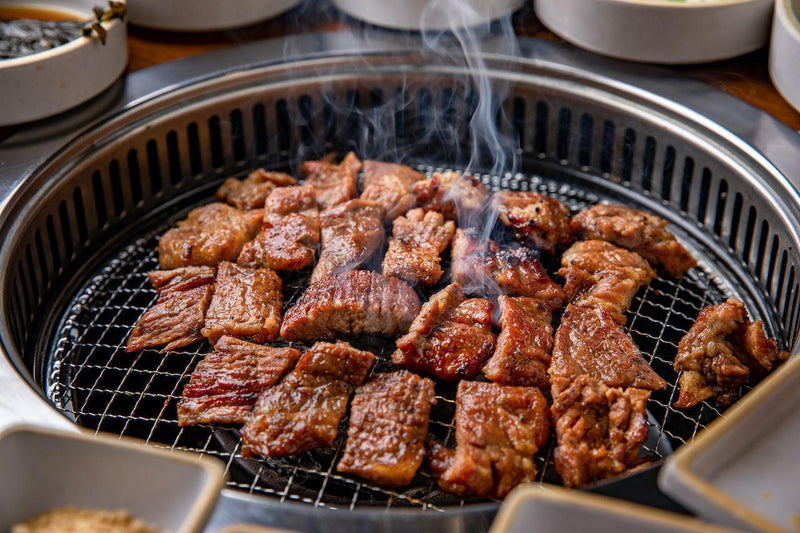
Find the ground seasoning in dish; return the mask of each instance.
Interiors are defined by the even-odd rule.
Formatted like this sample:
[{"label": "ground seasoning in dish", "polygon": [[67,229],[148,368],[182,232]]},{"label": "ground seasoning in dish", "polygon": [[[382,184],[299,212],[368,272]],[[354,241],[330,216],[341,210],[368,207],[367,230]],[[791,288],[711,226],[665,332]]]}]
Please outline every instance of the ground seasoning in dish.
[{"label": "ground seasoning in dish", "polygon": [[50,510],[21,524],[13,525],[10,533],[158,533],[157,529],[146,525],[142,522],[133,518],[125,510],[104,510],[86,509],[69,506]]}]

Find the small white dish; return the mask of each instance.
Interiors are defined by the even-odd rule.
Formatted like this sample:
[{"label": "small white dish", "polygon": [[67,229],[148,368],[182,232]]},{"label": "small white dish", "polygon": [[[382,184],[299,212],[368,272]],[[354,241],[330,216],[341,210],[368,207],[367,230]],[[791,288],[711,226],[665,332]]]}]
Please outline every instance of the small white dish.
[{"label": "small white dish", "polygon": [[685,516],[606,497],[546,484],[520,486],[506,498],[491,528],[489,533],[570,533],[581,532],[604,533],[619,533],[633,531],[640,533],[723,533],[731,530]]},{"label": "small white dish", "polygon": [[299,5],[303,0],[235,0],[227,2],[215,0],[128,0],[128,12],[130,24],[159,30],[187,32],[220,31],[257,23],[277,16]]},{"label": "small white dish", "polygon": [[797,452],[797,444],[800,440],[800,366],[800,358],[794,357],[759,385],[687,445],[668,458],[659,476],[659,487],[669,496],[705,518],[734,527],[762,531],[800,530],[800,463]]},{"label": "small white dish", "polygon": [[[125,23],[118,18],[102,24],[107,33],[105,45],[96,36],[81,37],[53,49],[17,58],[0,60],[0,90],[2,94],[2,104],[0,108],[0,126],[8,126],[34,121],[60,113],[76,106],[99,94],[116,80],[123,72],[127,63],[127,35]],[[11,7],[31,7],[74,14],[76,18],[88,21],[94,19],[93,7],[104,3],[97,0],[0,0],[0,5]]]},{"label": "small white dish", "polygon": [[123,510],[148,525],[169,533],[194,533],[202,529],[224,483],[222,463],[186,453],[155,449],[131,440],[82,432],[76,433],[19,425],[0,434],[0,531],[10,531],[12,525],[23,522],[54,508],[73,506],[90,509]]},{"label": "small white dish", "polygon": [[392,29],[417,31],[424,30],[439,31],[457,27],[469,27],[487,23],[512,13],[524,5],[525,0],[472,0],[470,8],[460,6],[457,13],[452,12],[453,1],[443,0],[333,0],[333,4],[343,12],[352,17],[374,25]]},{"label": "small white dish", "polygon": [[769,63],[770,75],[777,90],[794,108],[800,111],[800,0],[776,0],[771,43]]},{"label": "small white dish", "polygon": [[667,64],[687,64],[717,61],[742,55],[764,46],[768,40],[773,0],[690,0],[682,1],[660,0],[534,0],[536,15],[549,29],[571,43],[598,53],[622,59]]}]

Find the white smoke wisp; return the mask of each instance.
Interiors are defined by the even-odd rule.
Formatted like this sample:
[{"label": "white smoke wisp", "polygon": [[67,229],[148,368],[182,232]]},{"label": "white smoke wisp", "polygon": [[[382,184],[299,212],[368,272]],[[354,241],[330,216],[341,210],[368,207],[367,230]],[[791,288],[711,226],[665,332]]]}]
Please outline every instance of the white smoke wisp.
[{"label": "white smoke wisp", "polygon": [[[501,125],[507,126],[510,122],[503,109],[503,103],[510,90],[510,84],[491,78],[484,54],[491,53],[493,58],[506,57],[510,60],[491,65],[495,69],[513,69],[512,59],[520,57],[520,48],[513,26],[511,13],[493,22],[487,22],[476,25],[474,21],[484,19],[485,0],[429,0],[420,21],[425,51],[444,56],[456,63],[460,63],[468,69],[470,79],[463,82],[475,92],[477,99],[475,110],[469,124],[471,148],[468,170],[484,170],[495,176],[516,172],[519,167],[519,140],[512,134],[505,134],[500,130]],[[444,31],[427,29],[426,22],[432,20],[449,20],[449,29]]]}]

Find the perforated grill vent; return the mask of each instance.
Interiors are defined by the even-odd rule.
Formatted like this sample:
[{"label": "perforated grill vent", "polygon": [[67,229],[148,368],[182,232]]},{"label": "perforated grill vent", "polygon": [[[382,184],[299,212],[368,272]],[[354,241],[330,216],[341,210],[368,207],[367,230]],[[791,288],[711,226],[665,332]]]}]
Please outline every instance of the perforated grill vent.
[{"label": "perforated grill vent", "polygon": [[[76,169],[68,180],[73,185],[65,188],[37,214],[27,242],[18,257],[10,294],[15,340],[22,346],[38,309],[59,275],[88,249],[108,239],[108,232],[130,223],[167,199],[248,168],[321,155],[329,150],[370,149],[377,136],[371,112],[392,113],[392,130],[384,132],[378,146],[409,147],[403,154],[412,158],[424,157],[424,152],[458,156],[469,151],[467,126],[476,95],[445,91],[359,86],[323,94],[304,94],[290,98],[238,99],[228,102],[215,102],[212,113],[186,113],[153,123],[146,134],[127,139],[125,151],[97,149],[90,164]],[[566,171],[576,170],[618,184],[664,205],[680,220],[708,234],[751,272],[770,301],[785,344],[792,345],[796,339],[798,304],[797,255],[790,239],[773,221],[774,216],[760,197],[753,195],[747,181],[728,178],[735,172],[680,138],[673,138],[659,127],[575,103],[571,105],[527,95],[511,97],[506,103],[509,133],[520,140],[526,171],[545,171],[554,164]],[[446,145],[450,138],[437,138],[422,151],[415,138],[432,139],[428,130],[433,120],[447,120],[460,141],[458,153]]]}]

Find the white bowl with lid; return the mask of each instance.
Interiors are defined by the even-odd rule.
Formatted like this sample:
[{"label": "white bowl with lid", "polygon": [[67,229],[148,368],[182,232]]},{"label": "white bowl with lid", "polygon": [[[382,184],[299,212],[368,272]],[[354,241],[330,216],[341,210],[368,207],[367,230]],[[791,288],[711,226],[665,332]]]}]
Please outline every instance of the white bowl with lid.
[{"label": "white bowl with lid", "polygon": [[131,24],[158,30],[189,32],[220,31],[257,23],[277,16],[299,5],[303,0],[235,0],[226,2],[221,0],[128,0],[129,20]]},{"label": "white bowl with lid", "polygon": [[[10,126],[46,118],[70,109],[98,95],[116,80],[123,72],[127,64],[127,34],[124,20],[114,19],[101,24],[106,32],[105,45],[94,35],[90,37],[83,36],[52,49],[16,58],[0,60],[0,91],[2,98],[0,109],[0,126]],[[92,8],[103,3],[97,0],[0,0],[0,6],[7,7],[30,8],[67,14],[79,20],[94,20]]]},{"label": "white bowl with lid", "polygon": [[742,55],[761,48],[768,42],[773,0],[533,0],[536,13],[542,23],[555,33],[573,44],[604,55],[629,60],[667,64],[691,64],[722,60]]}]

